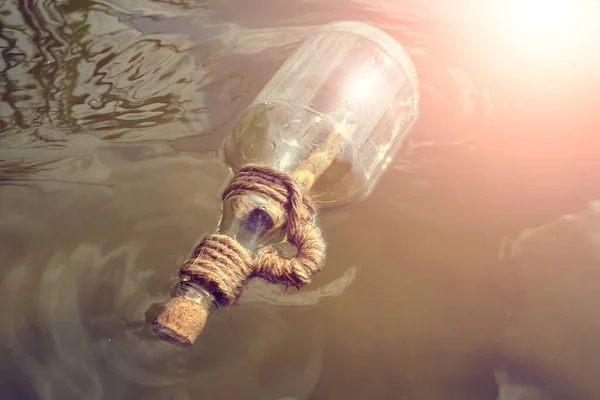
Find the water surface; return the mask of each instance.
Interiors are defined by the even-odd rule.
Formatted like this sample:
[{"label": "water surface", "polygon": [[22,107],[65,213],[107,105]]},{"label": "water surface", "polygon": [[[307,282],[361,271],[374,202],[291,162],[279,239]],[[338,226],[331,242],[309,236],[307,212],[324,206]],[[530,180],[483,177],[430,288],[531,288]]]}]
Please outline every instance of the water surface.
[{"label": "water surface", "polygon": [[[538,54],[507,39],[510,27],[489,23],[490,8],[465,1],[449,7],[442,2],[391,1],[223,0],[8,1],[0,1],[0,163],[1,355],[0,391],[5,399],[265,399],[496,399],[502,384],[501,400],[584,399],[598,399],[600,317],[597,310],[600,173],[598,133],[598,52],[592,42]],[[218,155],[220,143],[241,112],[293,50],[317,26],[340,19],[357,19],[383,28],[407,47],[417,66],[423,96],[421,119],[372,197],[348,209],[319,216],[329,248],[327,266],[308,289],[288,292],[256,281],[246,292],[239,307],[212,314],[207,329],[195,346],[180,350],[155,339],[148,326],[155,306],[167,300],[180,262],[199,238],[213,231],[219,215],[219,193],[229,176]]]}]

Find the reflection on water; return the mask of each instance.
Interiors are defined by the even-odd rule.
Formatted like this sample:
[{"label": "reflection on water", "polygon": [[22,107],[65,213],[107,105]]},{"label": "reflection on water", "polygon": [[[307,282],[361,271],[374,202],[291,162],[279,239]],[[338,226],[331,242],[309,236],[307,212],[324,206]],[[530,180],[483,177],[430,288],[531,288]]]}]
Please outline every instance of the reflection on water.
[{"label": "reflection on water", "polygon": [[[599,220],[593,199],[598,198],[594,111],[591,84],[582,77],[511,69],[502,53],[455,20],[467,7],[461,3],[446,11],[437,2],[289,1],[279,9],[269,0],[218,1],[152,0],[79,1],[0,0],[0,252],[1,260],[0,391],[9,399],[324,399],[353,398],[436,399],[445,398],[505,400],[594,399],[600,395],[595,344],[600,328],[594,309]],[[280,288],[253,281],[237,308],[215,313],[202,337],[194,347],[180,350],[155,339],[148,322],[176,279],[177,265],[197,240],[215,228],[227,172],[216,151],[237,116],[312,27],[340,19],[359,19],[382,27],[407,46],[417,65],[423,92],[422,118],[406,147],[373,196],[358,207],[319,217],[329,246],[327,267],[308,290],[285,292]]]},{"label": "reflection on water", "polygon": [[[544,365],[551,365],[561,378],[579,384],[580,388],[597,387],[598,368],[596,364],[598,353],[591,344],[596,341],[600,330],[600,321],[596,316],[597,283],[600,276],[598,267],[600,230],[600,205],[597,200],[591,202],[586,210],[568,214],[539,226],[522,231],[515,238],[505,238],[500,254],[501,259],[510,261],[508,268],[512,281],[516,307],[511,307],[505,333],[514,347],[512,351],[526,352],[535,356]],[[585,370],[574,368],[578,365],[585,366]],[[529,288],[536,288],[535,293]]]}]

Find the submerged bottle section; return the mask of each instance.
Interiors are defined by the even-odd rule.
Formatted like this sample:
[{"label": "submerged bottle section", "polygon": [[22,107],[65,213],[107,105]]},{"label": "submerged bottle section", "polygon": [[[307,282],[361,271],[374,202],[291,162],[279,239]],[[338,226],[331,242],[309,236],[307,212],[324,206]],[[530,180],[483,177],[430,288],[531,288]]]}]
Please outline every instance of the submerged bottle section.
[{"label": "submerged bottle section", "polygon": [[235,170],[251,161],[259,161],[283,171],[291,172],[305,187],[310,187],[311,192],[321,205],[336,202],[343,202],[354,197],[364,184],[357,150],[345,136],[337,130],[333,122],[305,107],[281,102],[260,103],[251,107],[242,115],[238,123],[225,142],[225,159]]}]

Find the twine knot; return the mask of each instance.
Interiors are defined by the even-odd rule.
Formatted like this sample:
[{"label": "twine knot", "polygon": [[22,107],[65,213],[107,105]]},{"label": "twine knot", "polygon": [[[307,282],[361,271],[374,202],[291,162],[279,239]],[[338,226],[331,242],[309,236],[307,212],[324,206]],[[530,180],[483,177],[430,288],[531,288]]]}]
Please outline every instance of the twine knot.
[{"label": "twine knot", "polygon": [[305,196],[301,187],[290,175],[267,166],[258,164],[249,164],[239,170],[222,194],[223,202],[230,197],[253,192],[267,197],[279,204],[284,211],[284,221],[282,226],[288,242],[296,248],[296,254],[290,258],[286,258],[274,246],[265,246],[254,255],[250,254],[243,246],[228,236],[220,234],[208,235],[201,241],[179,271],[180,280],[197,283],[212,293],[218,305],[225,306],[234,304],[240,296],[247,281],[253,277],[259,277],[273,283],[283,284],[300,288],[310,283],[312,277],[322,269],[325,258],[325,244],[319,230],[313,223],[316,210],[311,200]]}]

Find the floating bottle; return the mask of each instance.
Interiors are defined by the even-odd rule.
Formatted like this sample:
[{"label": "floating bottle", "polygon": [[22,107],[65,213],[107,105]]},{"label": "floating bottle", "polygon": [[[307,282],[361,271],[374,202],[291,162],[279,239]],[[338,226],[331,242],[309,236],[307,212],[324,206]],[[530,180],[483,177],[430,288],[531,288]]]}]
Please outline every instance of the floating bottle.
[{"label": "floating bottle", "polygon": [[[223,142],[223,155],[234,177],[223,197],[223,211],[217,232],[203,240],[180,269],[181,280],[172,298],[154,321],[154,330],[160,337],[185,345],[192,344],[203,329],[210,311],[221,305],[234,305],[248,279],[259,277],[275,283],[302,286],[321,268],[324,258],[324,245],[314,224],[315,208],[324,209],[342,206],[363,199],[369,195],[404,141],[418,114],[419,91],[414,65],[403,47],[383,31],[361,22],[344,21],[330,24],[319,29],[299,46],[241,115]],[[285,256],[279,245],[286,242],[296,247],[296,255]]]}]

